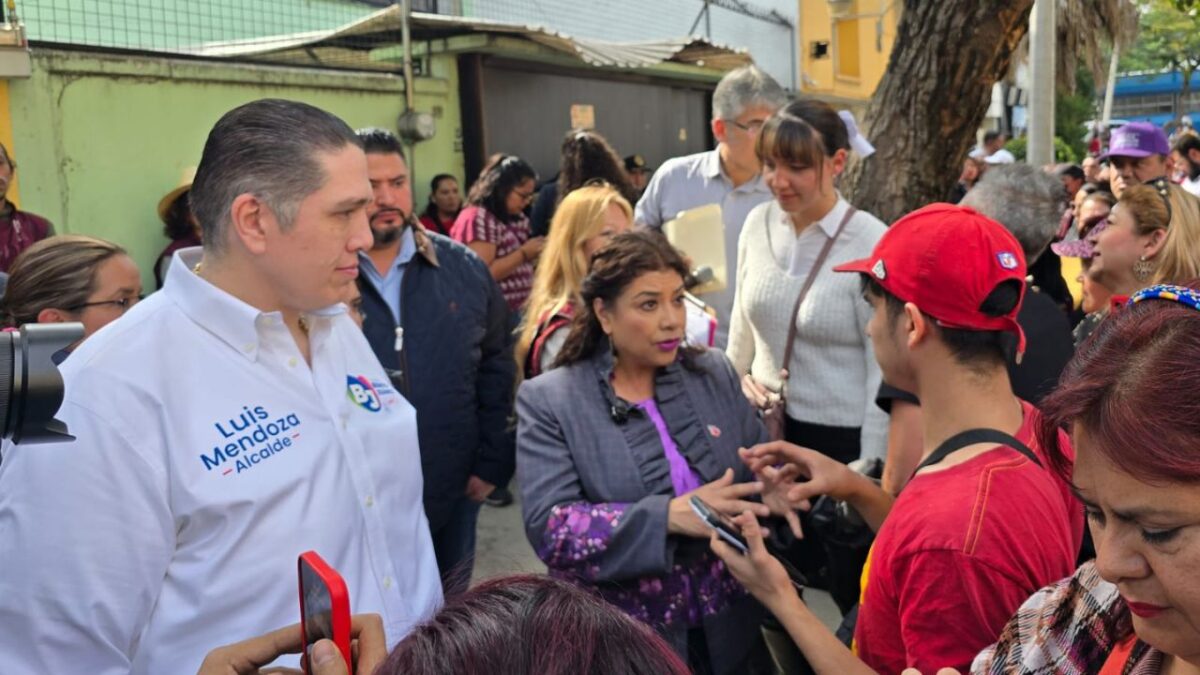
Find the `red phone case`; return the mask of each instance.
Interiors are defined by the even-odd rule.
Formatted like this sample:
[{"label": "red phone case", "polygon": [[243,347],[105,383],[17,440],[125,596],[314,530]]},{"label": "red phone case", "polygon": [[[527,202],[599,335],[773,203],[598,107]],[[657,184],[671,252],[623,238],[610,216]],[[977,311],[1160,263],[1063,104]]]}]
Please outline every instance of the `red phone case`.
[{"label": "red phone case", "polygon": [[[314,550],[300,554],[297,567],[299,591],[300,597],[302,645],[308,645],[308,640],[305,634],[304,595],[303,581],[300,571],[305,564],[319,577],[327,589],[331,599],[331,622],[334,642],[346,661],[347,672],[353,672],[351,653],[351,618],[347,586],[339,573],[325,562]],[[311,672],[305,661],[305,673]]]}]

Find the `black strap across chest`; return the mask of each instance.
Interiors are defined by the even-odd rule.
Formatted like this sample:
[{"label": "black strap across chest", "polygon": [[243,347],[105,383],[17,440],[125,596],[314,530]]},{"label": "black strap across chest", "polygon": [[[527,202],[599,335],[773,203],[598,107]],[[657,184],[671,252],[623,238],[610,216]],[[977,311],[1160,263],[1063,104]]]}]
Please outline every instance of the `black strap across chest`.
[{"label": "black strap across chest", "polygon": [[1041,468],[1042,463],[1031,449],[1021,441],[1007,433],[995,429],[977,428],[960,432],[940,444],[935,451],[920,464],[914,473],[940,462],[950,454],[958,450],[971,445],[983,443],[993,443],[1011,448],[1018,452]]}]

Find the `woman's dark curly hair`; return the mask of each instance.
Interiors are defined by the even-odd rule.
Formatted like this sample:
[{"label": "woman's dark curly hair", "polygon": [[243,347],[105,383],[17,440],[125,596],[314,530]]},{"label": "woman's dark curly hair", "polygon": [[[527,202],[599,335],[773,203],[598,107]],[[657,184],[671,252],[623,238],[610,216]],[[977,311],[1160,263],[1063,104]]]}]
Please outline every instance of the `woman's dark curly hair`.
[{"label": "woman's dark curly hair", "polygon": [[559,203],[567,195],[592,180],[601,179],[612,185],[631,204],[636,204],[639,195],[632,185],[624,168],[623,162],[612,147],[603,136],[593,131],[581,130],[573,130],[565,136],[562,144],[560,170],[557,186]]},{"label": "woman's dark curly hair", "polygon": [[536,171],[525,160],[513,155],[496,154],[492,156],[471,188],[466,199],[468,204],[484,208],[499,220],[506,223],[517,220],[518,216],[507,213],[505,202],[511,191],[518,185],[527,180],[537,181]]}]

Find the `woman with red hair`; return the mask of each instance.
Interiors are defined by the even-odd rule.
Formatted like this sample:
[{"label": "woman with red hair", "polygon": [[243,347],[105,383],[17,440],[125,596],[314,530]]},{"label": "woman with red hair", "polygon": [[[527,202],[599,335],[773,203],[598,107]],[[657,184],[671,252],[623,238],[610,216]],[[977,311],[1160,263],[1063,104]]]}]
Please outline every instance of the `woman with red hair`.
[{"label": "woman with red hair", "polygon": [[[449,599],[436,615],[415,628],[387,655],[382,621],[377,614],[355,615],[351,622],[356,675],[692,675],[682,660],[653,629],[573,584],[539,575],[516,575],[488,580]],[[211,651],[197,675],[252,675],[281,655],[301,651],[299,624]],[[309,671],[313,675],[347,675],[346,666],[330,639],[316,641],[309,651]]]},{"label": "woman with red hair", "polygon": [[[1200,348],[1200,283],[1187,286],[1154,286],[1134,294],[1131,303],[1102,324],[1065,371],[1059,388],[1042,403],[1044,425],[1040,439],[1060,471],[1071,471],[1073,488],[1085,507],[1097,554],[1071,577],[1038,592],[1025,603],[1005,629],[998,643],[977,657],[972,673],[1179,673],[1200,671],[1200,468]],[[1075,455],[1073,470],[1070,460],[1056,453],[1058,428],[1071,429]]]}]

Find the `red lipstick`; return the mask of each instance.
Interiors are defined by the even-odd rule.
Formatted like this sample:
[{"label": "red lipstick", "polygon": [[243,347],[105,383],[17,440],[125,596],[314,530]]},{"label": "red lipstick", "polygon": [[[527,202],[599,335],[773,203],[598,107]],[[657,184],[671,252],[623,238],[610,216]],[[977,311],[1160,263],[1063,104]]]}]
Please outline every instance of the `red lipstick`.
[{"label": "red lipstick", "polygon": [[1130,601],[1126,599],[1125,601],[1131,612],[1135,615],[1141,618],[1148,619],[1155,618],[1169,608],[1146,603],[1141,603]]}]

